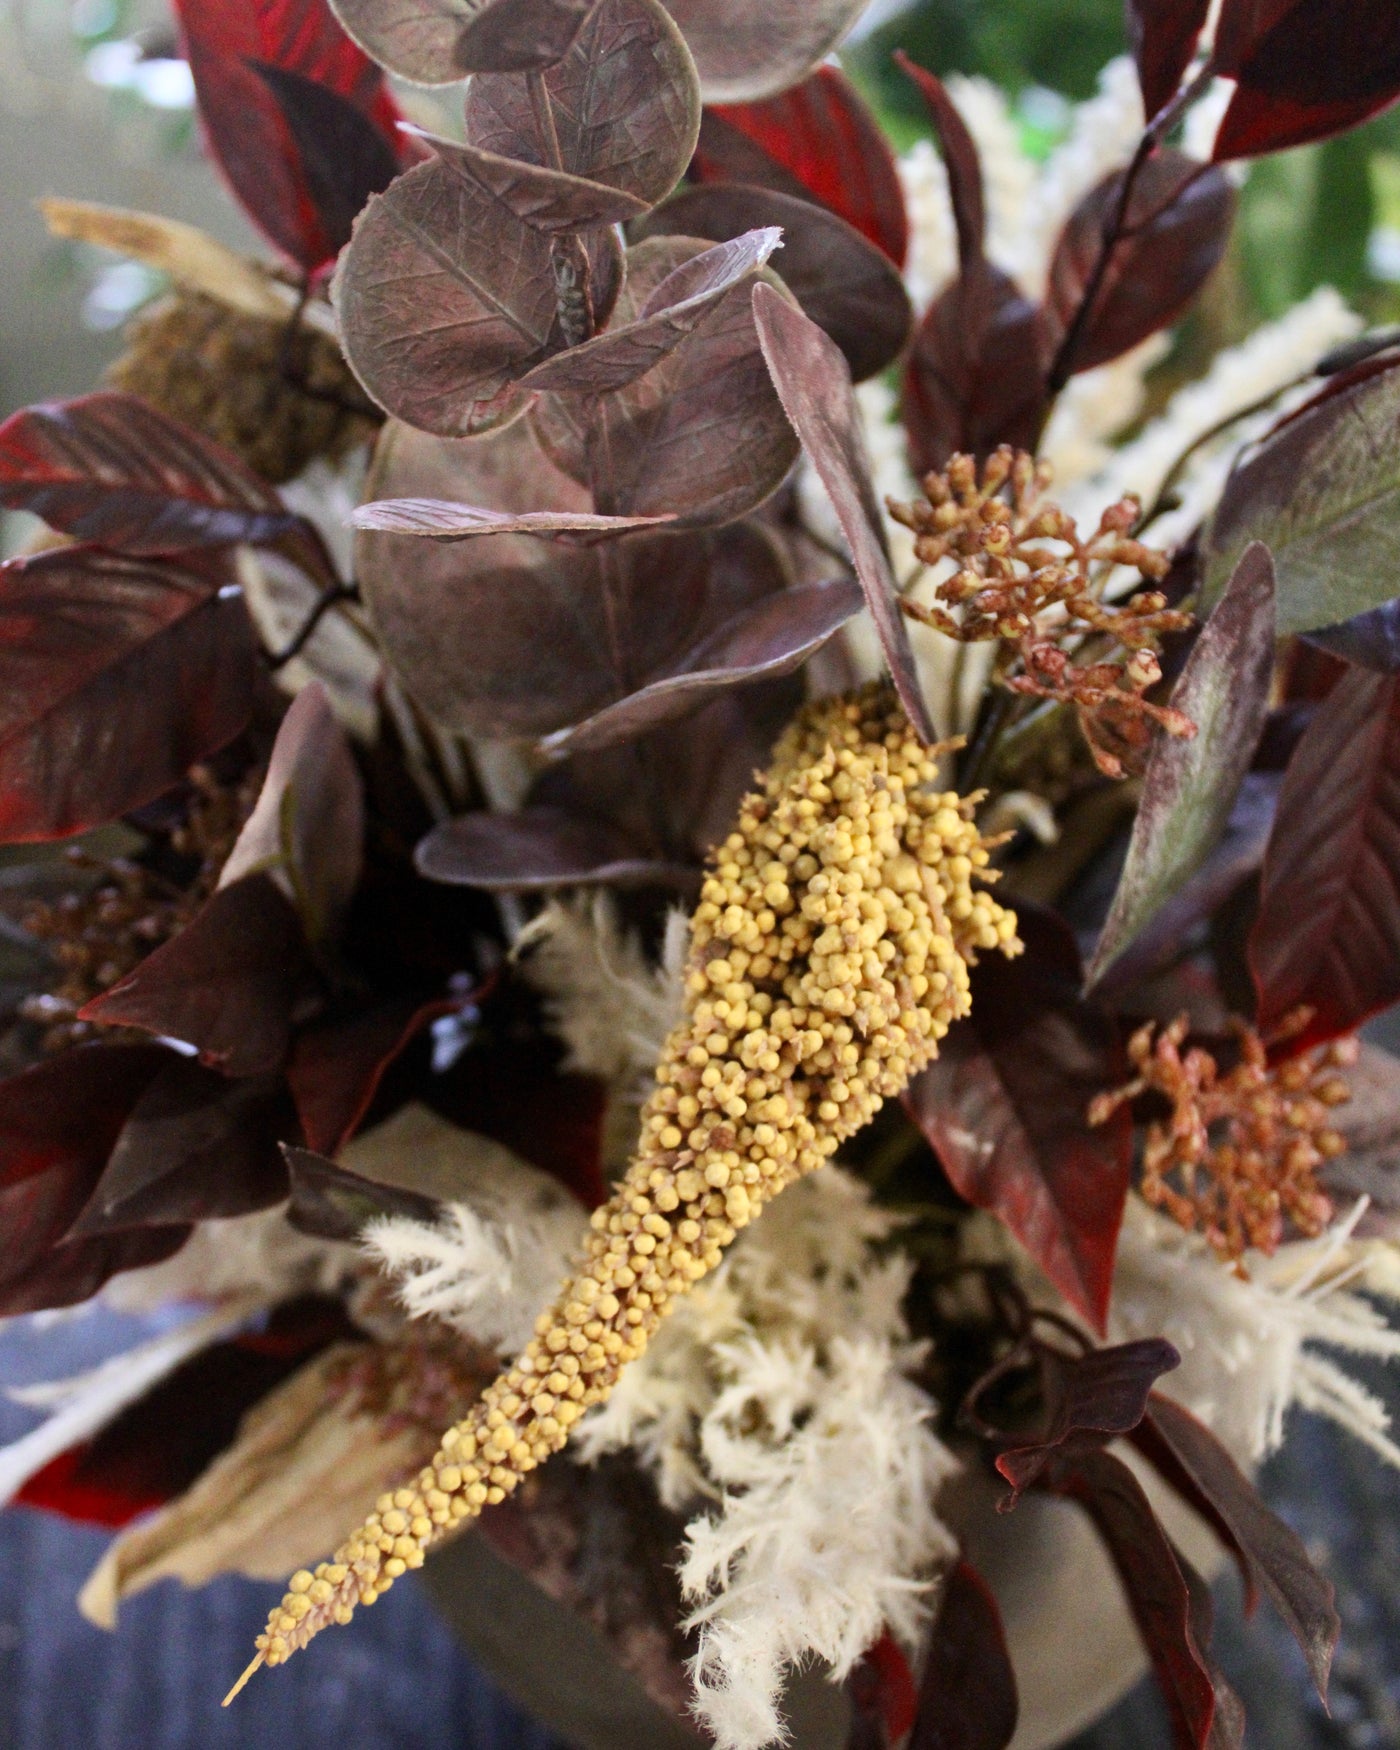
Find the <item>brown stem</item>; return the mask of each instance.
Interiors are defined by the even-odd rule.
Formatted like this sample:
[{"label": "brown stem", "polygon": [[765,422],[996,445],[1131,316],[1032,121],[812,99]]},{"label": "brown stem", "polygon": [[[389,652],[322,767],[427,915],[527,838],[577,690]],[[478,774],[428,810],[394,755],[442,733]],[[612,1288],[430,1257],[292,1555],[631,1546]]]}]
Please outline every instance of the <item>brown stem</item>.
[{"label": "brown stem", "polygon": [[276,672],[299,655],[309,641],[327,611],[340,603],[359,599],[358,587],[353,584],[347,585],[338,583],[322,592],[302,625],[283,650],[277,653],[267,652],[268,667],[272,672]]}]

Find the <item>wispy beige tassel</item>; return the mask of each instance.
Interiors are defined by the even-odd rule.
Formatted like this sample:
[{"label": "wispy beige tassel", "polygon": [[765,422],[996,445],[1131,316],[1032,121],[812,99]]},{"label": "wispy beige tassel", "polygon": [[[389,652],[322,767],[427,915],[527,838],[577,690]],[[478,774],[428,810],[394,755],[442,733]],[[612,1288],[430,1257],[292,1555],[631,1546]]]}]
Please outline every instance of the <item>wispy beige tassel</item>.
[{"label": "wispy beige tassel", "polygon": [[638,1154],[610,1200],[594,1214],[585,1258],[516,1362],[495,1380],[412,1485],[387,1495],[329,1563],[294,1575],[252,1663],[280,1664],[330,1622],[348,1622],[356,1603],[371,1603],[439,1537],[513,1490],[527,1472],[560,1448],[584,1410],[608,1396],[626,1364],[640,1355],[675,1298],[717,1265],[734,1236],[781,1190],[825,1161],[936,1055],[939,1040],[970,1005],[968,968],[979,950],[1019,951],[1013,915],[971,883],[987,873],[988,852],[971,818],[973,800],[926,790],[937,778],[936,754],[921,746],[888,688],[876,686],[805,710],[780,742],[762,790],[742,804],[738,826],[716,853],[693,920],[683,1021],[668,1039],[643,1116]]}]

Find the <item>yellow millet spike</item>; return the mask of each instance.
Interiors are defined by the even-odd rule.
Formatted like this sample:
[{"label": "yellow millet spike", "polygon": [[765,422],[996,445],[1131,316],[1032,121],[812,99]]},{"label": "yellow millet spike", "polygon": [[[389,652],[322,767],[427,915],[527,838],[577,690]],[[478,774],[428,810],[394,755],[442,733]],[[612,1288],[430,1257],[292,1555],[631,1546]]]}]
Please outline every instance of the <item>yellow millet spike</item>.
[{"label": "yellow millet spike", "polygon": [[971,883],[987,872],[988,853],[971,818],[975,800],[928,792],[938,770],[885,685],[805,709],[781,740],[761,793],[745,798],[736,829],[716,852],[693,919],[683,1021],[668,1039],[642,1119],[638,1153],[610,1200],[593,1214],[584,1259],[517,1360],[495,1380],[412,1485],[385,1495],[329,1563],[293,1576],[249,1667],[282,1663],[325,1625],[348,1622],[356,1603],[372,1603],[402,1572],[422,1565],[426,1545],[512,1491],[526,1473],[565,1445],[571,1425],[610,1393],[625,1365],[640,1355],[675,1298],[717,1265],[736,1234],[782,1189],[818,1167],[931,1061],[948,1026],[970,1008],[968,967],[980,949],[1019,953],[1014,916]]}]

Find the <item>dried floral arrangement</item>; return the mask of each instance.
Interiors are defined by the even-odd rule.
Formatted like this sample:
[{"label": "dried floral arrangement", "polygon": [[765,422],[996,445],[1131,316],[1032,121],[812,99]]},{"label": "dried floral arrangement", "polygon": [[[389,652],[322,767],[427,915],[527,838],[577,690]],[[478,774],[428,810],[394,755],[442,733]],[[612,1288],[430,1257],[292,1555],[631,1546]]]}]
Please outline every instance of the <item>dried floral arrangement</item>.
[{"label": "dried floral arrangement", "polygon": [[[189,1314],[95,1374],[42,1388],[50,1419],[0,1454],[0,1493],[123,1528],[82,1595],[95,1621],[161,1577],[290,1576],[249,1668],[278,1665],[470,1528],[598,1627],[655,1700],[731,1750],[781,1741],[784,1677],[814,1661],[848,1692],[853,1745],[998,1750],[1017,1730],[1017,1676],[977,1527],[1055,1496],[1084,1510],[1122,1584],[1084,1608],[1132,1614],[1184,1748],[1241,1744],[1243,1712],[1211,1653],[1209,1590],[1177,1531],[1193,1515],[1282,1613],[1324,1695],[1338,1626],[1329,1583],[1249,1481],[1295,1408],[1330,1415],[1397,1464],[1383,1409],[1328,1351],[1400,1355],[1379,1301],[1400,1299],[1391,1212],[1347,1194],[1347,1105],[1362,1023],[1400,998],[1400,634],[1389,564],[1400,519],[1400,348],[1320,292],[1147,414],[1147,376],[1227,249],[1237,182],[1257,156],[1344,131],[1400,97],[1400,23],[1379,0],[1128,0],[1130,48],[1043,167],[1024,160],[994,90],[902,64],[926,101],[932,138],[900,159],[831,55],[865,0],[424,0],[177,0],[209,150],[277,257],[253,261],[161,217],[52,201],[50,226],[161,268],[171,289],[132,323],[108,385],[0,426],[0,502],[46,527],[0,574],[0,904],[33,974],[7,997],[0,1096],[0,1314],[95,1304]],[[451,137],[404,117],[435,86]]]}]

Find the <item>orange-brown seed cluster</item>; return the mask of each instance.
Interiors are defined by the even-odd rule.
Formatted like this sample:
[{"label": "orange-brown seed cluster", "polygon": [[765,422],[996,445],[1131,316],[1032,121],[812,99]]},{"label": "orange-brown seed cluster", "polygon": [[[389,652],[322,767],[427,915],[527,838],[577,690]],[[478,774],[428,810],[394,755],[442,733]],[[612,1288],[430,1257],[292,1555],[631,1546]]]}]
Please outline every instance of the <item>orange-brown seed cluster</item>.
[{"label": "orange-brown seed cluster", "polygon": [[343,1622],[423,1559],[427,1544],[512,1490],[527,1472],[561,1448],[584,1410],[608,1396],[625,1365],[640,1355],[675,1298],[717,1265],[734,1237],[779,1191],[822,1164],[936,1055],[939,1040],[970,1005],[968,968],[979,950],[1019,951],[1013,915],[972,883],[987,876],[988,853],[973,822],[971,801],[935,792],[936,756],[921,745],[887,687],[877,686],[805,710],[780,742],[762,791],[745,799],[736,829],[716,852],[693,921],[683,1020],[667,1042],[642,1119],[639,1151],[611,1199],[594,1214],[583,1261],[515,1363],[494,1381],[411,1486],[386,1495],[330,1562],[296,1575],[258,1644],[260,1663],[279,1664],[329,1622]]}]

